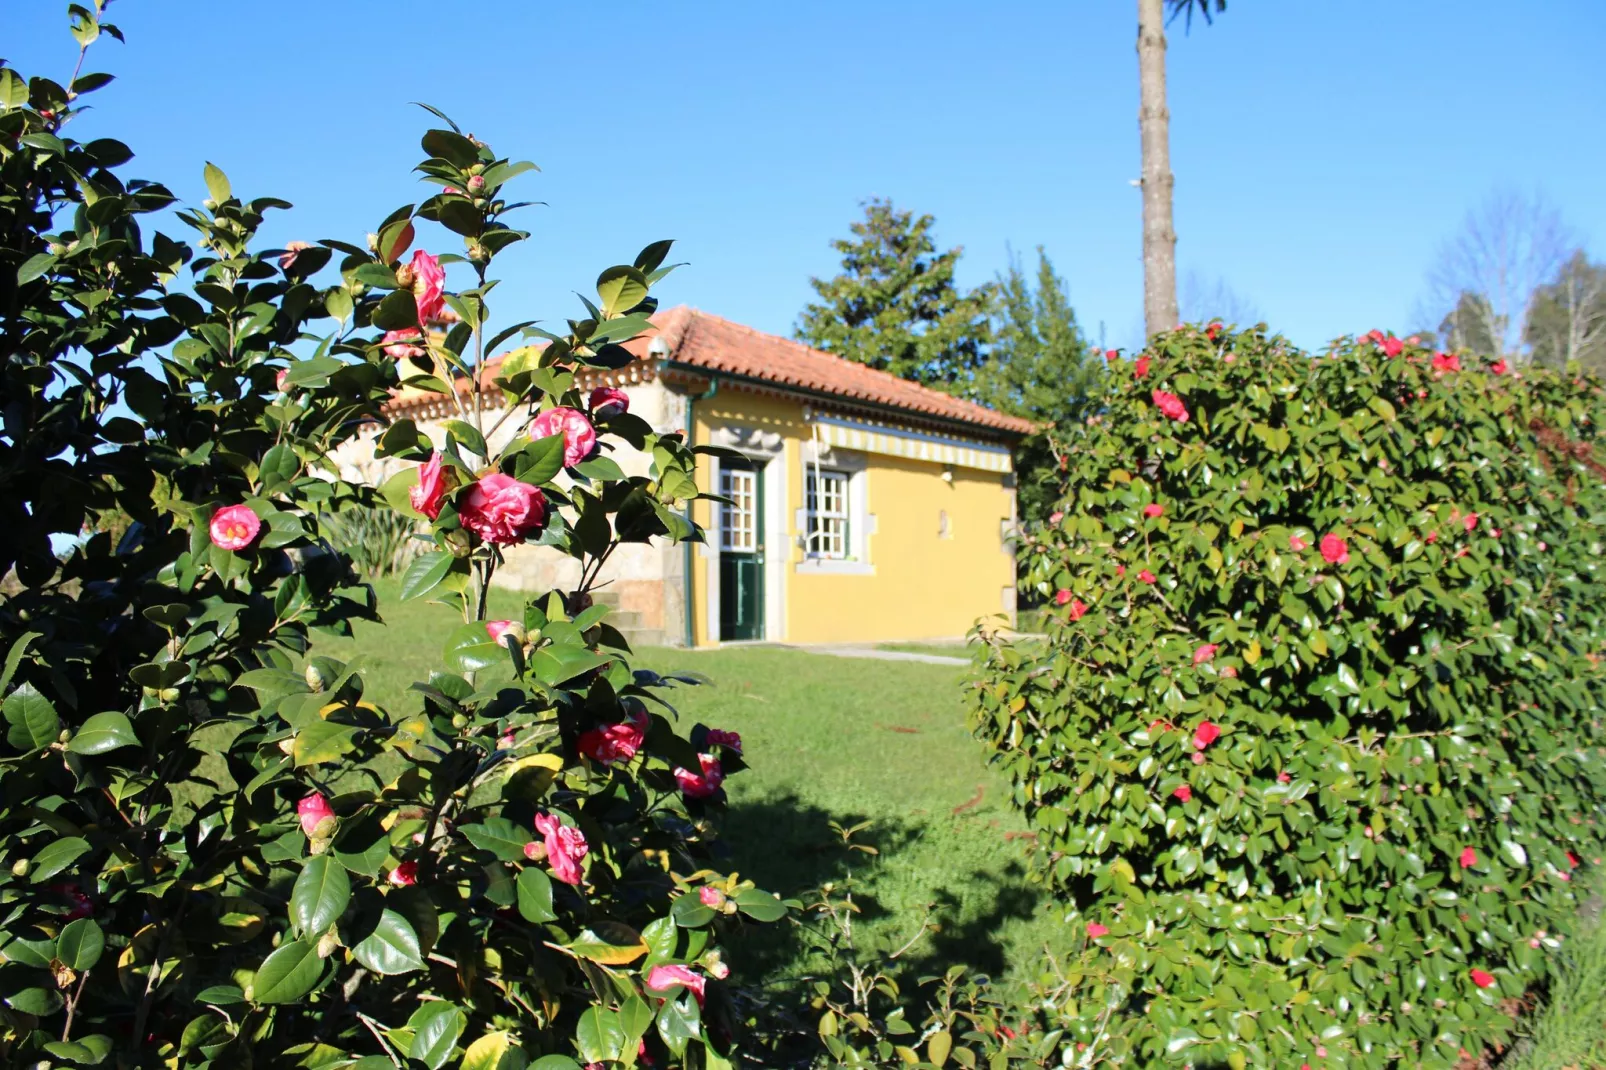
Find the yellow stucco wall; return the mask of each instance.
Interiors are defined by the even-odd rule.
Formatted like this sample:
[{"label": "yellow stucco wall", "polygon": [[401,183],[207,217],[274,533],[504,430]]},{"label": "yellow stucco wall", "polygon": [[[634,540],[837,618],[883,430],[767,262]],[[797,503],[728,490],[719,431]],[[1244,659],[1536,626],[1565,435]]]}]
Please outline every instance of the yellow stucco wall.
[{"label": "yellow stucco wall", "polygon": [[[941,464],[871,453],[853,455],[866,464],[855,485],[864,496],[864,511],[874,517],[874,531],[865,536],[865,556],[874,574],[858,575],[799,572],[796,565],[804,559],[796,518],[803,506],[805,449],[810,431],[801,404],[724,388],[715,397],[696,403],[696,442],[707,442],[720,427],[753,428],[782,435],[781,453],[772,464],[786,466],[783,532],[765,531],[766,554],[784,553],[780,592],[775,592],[773,571],[766,581],[765,600],[781,597],[784,635],[766,634],[768,640],[804,644],[874,642],[961,637],[979,617],[999,613],[1014,582],[1013,562],[1002,541],[1002,527],[1012,515],[1015,500],[1005,475],[954,466],[952,482],[943,480]],[[708,614],[709,574],[718,557],[697,550],[694,560],[695,631],[698,645],[712,644]],[[697,504],[696,517],[717,547],[710,502]],[[711,464],[699,470],[699,485],[711,490]],[[947,512],[947,538],[940,535],[941,515]],[[774,494],[777,480],[766,478],[766,494]]]}]

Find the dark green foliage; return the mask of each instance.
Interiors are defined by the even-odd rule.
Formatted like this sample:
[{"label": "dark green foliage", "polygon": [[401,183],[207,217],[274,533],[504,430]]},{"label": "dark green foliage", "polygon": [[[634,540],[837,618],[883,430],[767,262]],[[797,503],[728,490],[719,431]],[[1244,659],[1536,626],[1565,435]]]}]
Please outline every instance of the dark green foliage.
[{"label": "dark green foliage", "polygon": [[872,200],[865,205],[865,218],[850,225],[854,238],[836,240],[831,244],[842,256],[843,273],[830,280],[810,280],[822,301],[806,306],[798,322],[797,337],[813,346],[892,374],[960,394],[970,388],[984,360],[988,295],[985,290],[962,294],[954,283],[954,269],[962,250],[957,248],[938,254],[931,234],[934,218],[895,209],[889,200]]},{"label": "dark green foliage", "polygon": [[1562,370],[1575,362],[1581,369],[1598,374],[1606,370],[1606,265],[1591,262],[1580,249],[1562,267],[1556,279],[1536,290],[1528,311],[1525,341],[1531,346],[1533,363]]},{"label": "dark green foliage", "polygon": [[1577,906],[1572,870],[1598,860],[1606,789],[1600,528],[1606,497],[1598,455],[1606,410],[1599,382],[1538,373],[1517,380],[1505,364],[1435,354],[1376,334],[1314,357],[1264,335],[1184,329],[1161,337],[1138,363],[1117,365],[1100,415],[1063,444],[1068,459],[1063,522],[1036,529],[1024,550],[1027,585],[1052,600],[1047,649],[989,646],[973,692],[972,726],[1016,783],[1016,799],[1038,833],[1040,875],[1067,900],[1078,947],[1059,1009],[1082,1021],[1109,1016],[1099,1052],[1114,1062],[1163,1065],[1449,1067],[1508,1036],[1511,1001],[1545,980],[1553,947],[1541,935],[1568,931]]},{"label": "dark green foliage", "polygon": [[[575,1070],[576,1060],[634,1064],[640,1043],[659,1065],[728,1068],[733,1032],[718,940],[747,919],[774,919],[786,905],[711,866],[721,796],[682,798],[674,770],[723,756],[725,774],[741,770],[740,757],[694,728],[687,739],[651,701],[679,683],[628,667],[628,649],[587,594],[601,561],[623,540],[699,537],[684,518],[695,458],[682,441],[622,415],[597,423],[603,450],[631,441],[654,457],[652,475],[626,479],[606,457],[581,463],[558,484],[560,441],[517,435],[503,456],[487,456],[479,406],[437,444],[399,422],[381,440],[397,456],[445,458],[453,476],[412,589],[462,609],[463,624],[437,637],[445,664],[388,710],[367,699],[363,666],[321,657],[313,640],[376,616],[375,598],[319,523],[332,505],[410,510],[405,481],[377,490],[337,480],[331,452],[381,411],[399,376],[382,331],[417,327],[432,276],[405,255],[422,220],[461,234],[472,287],[443,295],[461,322],[411,366],[409,383],[445,390],[523,325],[487,337],[489,263],[525,235],[506,224],[504,183],[529,168],[450,128],[427,131],[419,170],[444,190],[376,226],[375,252],[337,239],[294,251],[256,249],[253,238],[273,199],[242,200],[210,163],[202,208],[179,215],[196,232],[195,247],[141,227],[140,218],[172,202],[166,190],[118,174],[131,152],[112,140],[78,144],[61,133],[81,105],[55,82],[0,72],[0,566],[14,567],[0,613],[0,1061],[9,1066],[390,1067]],[[573,375],[637,333],[667,244],[599,278],[596,302],[543,348],[515,351],[491,389],[525,422],[554,404],[585,408]],[[484,590],[502,554],[458,522],[471,483],[515,473],[550,506],[539,539],[580,559],[585,579],[573,590],[543,593],[500,640],[486,630]],[[609,763],[584,750],[585,732],[630,720],[646,729],[638,752]],[[660,964],[708,979],[707,1000],[645,979]],[[589,848],[568,876],[549,848],[579,836]],[[87,46],[101,8],[72,7],[76,33]],[[698,900],[706,887],[731,904],[718,912]]]}]

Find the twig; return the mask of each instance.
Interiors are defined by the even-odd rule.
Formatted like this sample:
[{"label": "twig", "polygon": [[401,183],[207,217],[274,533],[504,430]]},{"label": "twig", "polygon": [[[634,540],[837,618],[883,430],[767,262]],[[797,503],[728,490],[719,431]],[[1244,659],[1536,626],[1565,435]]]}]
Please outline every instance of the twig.
[{"label": "twig", "polygon": [[394,1066],[401,1068],[404,1064],[380,1031],[378,1022],[359,1011],[355,1012],[357,1017],[369,1030],[379,1042]]}]

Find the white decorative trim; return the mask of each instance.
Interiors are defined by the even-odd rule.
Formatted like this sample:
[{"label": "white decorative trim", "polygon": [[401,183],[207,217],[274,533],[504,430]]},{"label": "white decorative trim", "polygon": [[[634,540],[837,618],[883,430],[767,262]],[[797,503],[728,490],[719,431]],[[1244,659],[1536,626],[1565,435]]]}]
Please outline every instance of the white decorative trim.
[{"label": "white decorative trim", "polygon": [[866,562],[836,559],[816,558],[807,558],[794,564],[794,572],[802,574],[875,575],[875,566]]},{"label": "white decorative trim", "polygon": [[986,471],[1005,473],[1012,471],[1012,451],[1006,446],[952,436],[920,432],[899,426],[823,415],[805,408],[804,418],[815,425],[818,438],[825,446],[894,456]]}]

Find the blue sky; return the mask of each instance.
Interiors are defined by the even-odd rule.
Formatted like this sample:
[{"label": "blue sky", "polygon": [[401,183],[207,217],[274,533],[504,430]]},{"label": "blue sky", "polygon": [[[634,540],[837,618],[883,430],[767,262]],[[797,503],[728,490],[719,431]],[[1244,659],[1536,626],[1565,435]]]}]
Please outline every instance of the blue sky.
[{"label": "blue sky", "polygon": [[[936,216],[939,242],[966,247],[960,280],[976,284],[1005,266],[1008,249],[1048,248],[1090,333],[1129,346],[1141,336],[1141,273],[1134,3],[1129,0],[812,2],[422,4],[405,0],[117,0],[110,13],[129,41],[97,43],[87,68],[119,76],[71,131],[80,138],[115,135],[135,148],[133,170],[199,202],[203,159],[224,167],[239,194],[283,196],[297,206],[267,231],[269,240],[361,237],[422,190],[409,174],[428,117],[408,101],[431,101],[507,155],[537,161],[544,173],[521,180],[534,240],[504,259],[498,311],[505,319],[570,315],[597,272],[658,238],[676,237],[681,268],[661,294],[778,334],[790,332],[815,276],[836,272],[829,240],[843,234],[869,195]],[[1213,26],[1173,27],[1169,72],[1180,270],[1224,281],[1278,328],[1306,346],[1373,325],[1410,329],[1434,248],[1494,186],[1543,190],[1597,253],[1606,232],[1606,149],[1597,122],[1606,111],[1606,4],[1593,0],[1498,3],[1488,0],[1235,0]],[[61,2],[12,0],[0,13],[0,46],[16,68],[65,80],[75,57]],[[455,250],[457,238],[436,233],[430,247]]]}]

